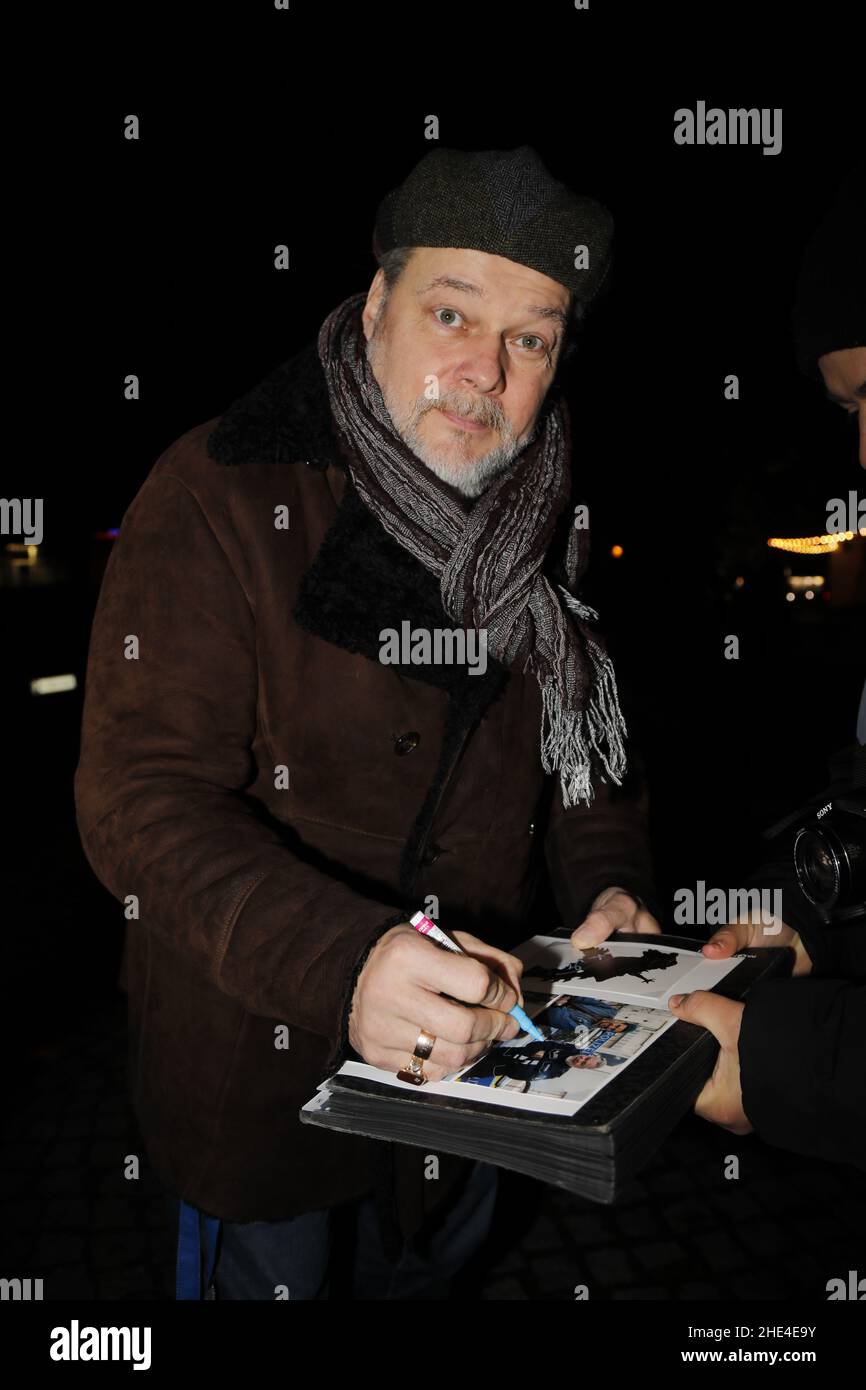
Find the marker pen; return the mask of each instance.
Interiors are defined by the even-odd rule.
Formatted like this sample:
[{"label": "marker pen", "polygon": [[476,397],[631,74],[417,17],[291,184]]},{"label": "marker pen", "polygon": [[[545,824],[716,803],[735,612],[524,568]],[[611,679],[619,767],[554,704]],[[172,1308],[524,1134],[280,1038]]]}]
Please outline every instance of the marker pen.
[{"label": "marker pen", "polygon": [[[418,911],[410,919],[410,924],[420,933],[428,936],[439,944],[455,953],[468,954],[423,913]],[[516,1004],[509,1012],[516,1020],[524,1031],[528,1033],[530,1037],[537,1041],[546,1041],[544,1036],[524,1011]]]}]

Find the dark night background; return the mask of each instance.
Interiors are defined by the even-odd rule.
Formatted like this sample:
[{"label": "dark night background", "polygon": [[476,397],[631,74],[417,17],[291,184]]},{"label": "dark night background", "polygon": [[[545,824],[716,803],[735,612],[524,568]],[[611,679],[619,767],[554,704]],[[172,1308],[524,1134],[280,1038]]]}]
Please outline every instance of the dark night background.
[{"label": "dark night background", "polygon": [[[11,1107],[114,995],[122,937],[121,909],[94,878],[78,842],[72,801],[89,627],[110,541],[95,534],[117,526],[156,458],[180,433],[215,415],[313,336],[336,302],[368,286],[375,270],[369,242],[376,204],[426,151],[424,117],[439,115],[441,144],[466,148],[534,146],[555,176],[608,205],[617,226],[612,286],[591,322],[571,376],[574,465],[591,512],[593,556],[583,597],[597,607],[614,656],[626,715],[648,769],[659,885],[663,899],[697,880],[734,887],[758,860],[760,831],[823,784],[826,756],[852,739],[866,664],[866,540],[860,540],[858,601],[786,601],[783,568],[828,575],[827,560],[770,552],[766,538],[823,532],[828,499],[866,490],[857,459],[857,425],[796,370],[789,321],[795,278],[806,242],[859,157],[854,105],[787,101],[764,87],[665,79],[631,95],[573,82],[511,87],[502,102],[463,101],[460,66],[404,76],[386,91],[334,82],[322,107],[264,80],[241,94],[217,79],[183,99],[175,83],[139,85],[68,131],[69,164],[57,173],[68,238],[56,326],[66,365],[54,399],[56,442],[6,464],[3,494],[44,497],[44,543],[32,571],[4,559],[0,604],[10,662],[5,671],[7,920],[3,1001],[4,1050]],[[784,107],[783,152],[764,156],[760,147],[678,147],[673,142],[673,111],[701,100],[723,107]],[[74,671],[78,690],[35,699],[31,678]],[[142,140],[125,142],[121,122],[129,111],[141,118]],[[123,400],[125,374],[140,375],[142,400]],[[273,247],[290,246],[291,270],[273,270]],[[724,635],[740,636],[740,660],[723,659]],[[724,377],[739,376],[740,401],[724,400]]]}]

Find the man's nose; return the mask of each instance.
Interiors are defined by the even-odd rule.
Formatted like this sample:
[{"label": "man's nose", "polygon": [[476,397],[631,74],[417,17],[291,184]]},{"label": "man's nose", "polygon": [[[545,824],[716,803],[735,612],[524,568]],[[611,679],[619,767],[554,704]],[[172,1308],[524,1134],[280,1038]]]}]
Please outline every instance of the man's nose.
[{"label": "man's nose", "polygon": [[499,342],[486,342],[478,341],[466,354],[455,370],[455,380],[459,386],[470,387],[485,394],[497,390],[501,391],[505,378]]}]

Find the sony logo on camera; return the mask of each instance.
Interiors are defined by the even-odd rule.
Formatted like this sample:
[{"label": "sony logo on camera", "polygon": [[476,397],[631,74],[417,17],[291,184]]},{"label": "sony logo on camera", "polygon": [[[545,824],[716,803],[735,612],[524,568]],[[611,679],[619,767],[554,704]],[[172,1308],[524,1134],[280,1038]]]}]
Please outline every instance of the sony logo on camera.
[{"label": "sony logo on camera", "polygon": [[800,816],[793,847],[794,865],[798,883],[805,897],[831,921],[842,923],[866,918],[866,793],[838,797],[820,807],[809,816]]}]

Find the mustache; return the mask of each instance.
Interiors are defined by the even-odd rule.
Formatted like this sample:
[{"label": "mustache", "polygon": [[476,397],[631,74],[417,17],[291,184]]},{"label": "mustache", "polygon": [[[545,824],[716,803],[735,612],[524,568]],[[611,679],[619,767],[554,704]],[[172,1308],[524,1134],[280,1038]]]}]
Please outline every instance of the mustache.
[{"label": "mustache", "polygon": [[500,409],[491,402],[466,402],[457,398],[446,396],[427,404],[428,408],[438,409],[458,417],[470,420],[493,428],[502,433],[505,425],[505,418]]}]

